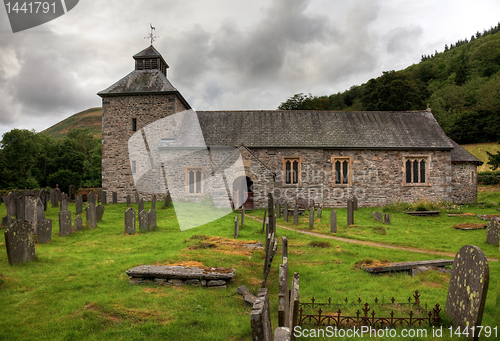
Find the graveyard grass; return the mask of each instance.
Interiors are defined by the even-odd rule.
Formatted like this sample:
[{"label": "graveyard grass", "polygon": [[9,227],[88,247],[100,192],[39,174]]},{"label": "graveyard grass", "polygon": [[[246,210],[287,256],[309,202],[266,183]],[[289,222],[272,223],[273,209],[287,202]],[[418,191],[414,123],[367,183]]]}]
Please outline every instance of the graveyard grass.
[{"label": "graveyard grass", "polygon": [[[36,244],[37,260],[18,266],[9,266],[3,237],[0,241],[3,250],[0,254],[0,340],[251,340],[250,317],[251,308],[235,290],[243,284],[256,294],[263,277],[264,250],[247,250],[243,244],[249,241],[265,242],[261,223],[247,216],[238,238],[234,243],[234,213],[206,225],[180,232],[172,206],[164,210],[157,202],[158,229],[151,232],[138,231],[135,235],[124,235],[124,215],[126,204],[107,204],[103,221],[94,229],[86,228],[63,238],[58,235],[58,209],[49,207],[46,217],[53,219],[52,241],[47,244]],[[387,261],[395,262],[447,258],[442,256],[360,245],[305,235],[277,227],[280,243],[266,285],[269,291],[273,329],[277,327],[278,295],[278,267],[281,262],[281,235],[288,237],[290,277],[295,272],[300,272],[300,299],[304,303],[314,296],[318,302],[332,298],[333,302],[361,299],[371,302],[375,297],[387,303],[392,297],[403,303],[417,289],[421,294],[421,302],[430,305],[438,303],[444,311],[450,275],[430,272],[413,277],[403,274],[373,276],[358,268],[364,262]],[[338,209],[338,236],[354,239],[456,253],[464,244],[478,245],[488,257],[499,258],[498,246],[486,245],[486,230],[464,231],[453,229],[454,224],[481,221],[474,217],[448,217],[444,211],[439,217],[412,217],[400,212],[392,212],[392,225],[385,225],[371,218],[371,212],[382,208],[361,208],[355,214],[355,226],[346,226],[346,209]],[[234,268],[238,271],[226,290],[186,286],[130,285],[125,271],[142,264],[179,264]],[[483,326],[500,327],[498,307],[500,303],[499,283],[500,269],[498,262],[490,261],[490,285],[483,317]],[[500,197],[498,190],[480,192],[479,201],[494,201],[495,205],[475,205],[453,208],[450,212],[471,212],[477,214],[496,214]],[[312,231],[329,235],[329,210],[324,210],[321,221],[317,219]],[[301,219],[299,228],[310,232],[307,212]],[[276,224],[294,227],[292,215],[289,224],[279,217]],[[262,219],[263,209],[246,213]],[[75,204],[69,204],[73,221],[75,217]],[[0,217],[5,215],[5,205],[0,205]],[[152,203],[145,203],[146,211]],[[431,340],[427,337],[413,340]]]}]

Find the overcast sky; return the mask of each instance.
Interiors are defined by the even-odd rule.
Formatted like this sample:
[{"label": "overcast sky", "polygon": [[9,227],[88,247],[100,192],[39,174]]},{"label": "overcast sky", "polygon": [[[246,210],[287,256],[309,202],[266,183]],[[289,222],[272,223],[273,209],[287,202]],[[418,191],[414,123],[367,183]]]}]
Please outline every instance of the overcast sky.
[{"label": "overcast sky", "polygon": [[134,67],[132,55],[149,46],[149,24],[155,25],[157,38],[154,45],[170,66],[167,77],[196,110],[276,109],[278,105],[296,93],[311,93],[318,96],[341,92],[353,85],[360,85],[388,70],[398,70],[419,62],[421,55],[443,50],[444,46],[496,25],[500,19],[500,0],[420,0],[416,1],[378,0],[135,0],[80,0],[77,6],[66,14],[48,23],[22,32],[12,33],[5,7],[0,8],[0,135],[14,128],[41,131],[79,111],[101,106],[101,99],[96,94],[128,74]]}]

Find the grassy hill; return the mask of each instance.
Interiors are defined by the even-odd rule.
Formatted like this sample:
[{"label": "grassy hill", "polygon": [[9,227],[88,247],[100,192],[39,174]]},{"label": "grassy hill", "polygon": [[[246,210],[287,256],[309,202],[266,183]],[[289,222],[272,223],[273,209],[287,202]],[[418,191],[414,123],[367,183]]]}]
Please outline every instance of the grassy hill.
[{"label": "grassy hill", "polygon": [[491,152],[489,153],[494,154],[500,150],[500,144],[496,142],[492,142],[490,143],[482,143],[462,145],[462,147],[485,163],[481,166],[477,168],[479,172],[485,171],[489,171],[490,169],[489,165],[487,165],[488,160],[488,156],[486,152]]},{"label": "grassy hill", "polygon": [[50,135],[58,139],[64,138],[64,137],[68,132],[71,128],[86,127],[90,128],[94,133],[94,137],[101,139],[102,135],[102,108],[98,107],[99,108],[91,108],[75,114],[52,126],[41,132]]}]

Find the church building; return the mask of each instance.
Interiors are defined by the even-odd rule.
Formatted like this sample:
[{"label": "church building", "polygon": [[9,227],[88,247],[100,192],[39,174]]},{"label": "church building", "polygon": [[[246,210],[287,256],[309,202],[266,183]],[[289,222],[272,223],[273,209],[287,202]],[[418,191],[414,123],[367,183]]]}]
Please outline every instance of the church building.
[{"label": "church building", "polygon": [[[359,206],[380,206],[398,201],[410,202],[419,200],[444,201],[455,203],[474,203],[477,199],[477,168],[482,162],[446,136],[429,109],[422,111],[383,112],[295,111],[269,110],[239,111],[199,111],[195,113],[208,151],[206,164],[188,163],[179,176],[179,181],[161,181],[149,190],[138,184],[137,175],[153,160],[132,156],[128,141],[135,136],[144,136],[144,149],[166,150],[176,144],[176,134],[182,130],[182,121],[175,127],[166,127],[155,132],[156,140],[146,139],[146,128],[155,122],[191,110],[191,106],[167,78],[168,65],[153,45],[134,55],[135,70],[98,94],[102,99],[102,190],[118,192],[120,202],[136,191],[145,196],[155,192],[161,195],[175,187],[196,200],[208,198],[216,202],[221,190],[207,185],[210,179],[232,156],[227,150],[238,151],[242,158],[242,167],[224,176],[225,187],[222,191],[229,199],[233,207],[238,208],[244,205],[247,209],[265,207],[268,193],[273,193],[276,199],[292,203],[299,198],[324,207],[341,207],[346,205],[347,199],[356,196]],[[166,165],[160,162],[160,166],[156,168],[157,178],[164,178]],[[224,148],[227,154],[215,152]]]}]

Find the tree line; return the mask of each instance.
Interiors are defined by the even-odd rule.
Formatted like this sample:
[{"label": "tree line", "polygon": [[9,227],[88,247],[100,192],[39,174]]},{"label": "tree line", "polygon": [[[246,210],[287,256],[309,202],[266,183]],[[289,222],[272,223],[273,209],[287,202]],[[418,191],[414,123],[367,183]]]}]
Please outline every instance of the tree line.
[{"label": "tree line", "polygon": [[77,187],[101,187],[101,139],[95,138],[89,128],[71,129],[64,138],[58,140],[49,135],[28,130],[14,129],[2,135],[0,154],[0,189],[33,189],[47,187],[54,188],[57,184],[61,190],[67,193],[71,184]]},{"label": "tree line", "polygon": [[500,26],[496,26],[490,30],[476,34],[473,40],[460,42],[447,49],[403,70],[397,71],[385,71],[381,76],[359,86],[353,86],[348,90],[327,96],[317,96],[301,93],[293,96],[279,106],[280,110],[329,110],[352,111],[392,111],[425,110],[429,105],[434,116],[449,137],[461,144],[498,141],[500,136]]}]

